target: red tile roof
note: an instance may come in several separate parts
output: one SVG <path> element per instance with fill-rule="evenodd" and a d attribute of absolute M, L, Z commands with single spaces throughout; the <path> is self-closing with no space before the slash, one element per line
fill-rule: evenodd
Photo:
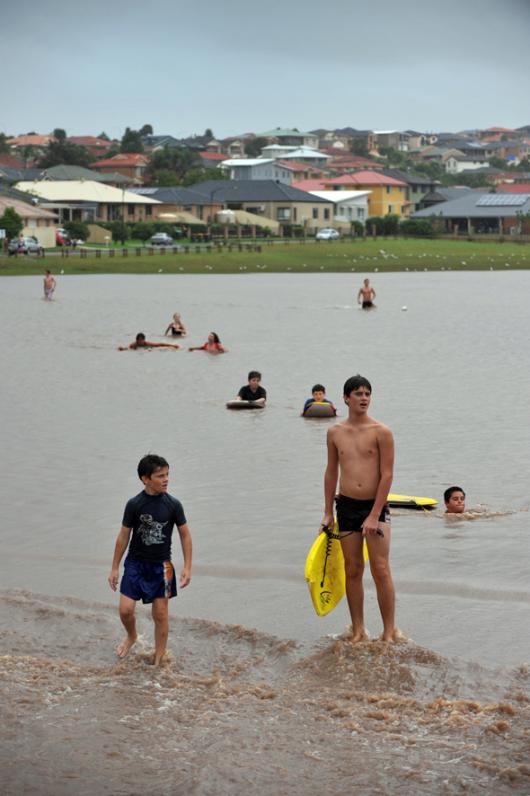
<path fill-rule="evenodd" d="M 205 160 L 218 161 L 222 161 L 227 159 L 227 155 L 222 153 L 212 152 L 204 152 L 199 153 L 201 159 Z"/>
<path fill-rule="evenodd" d="M 530 193 L 530 183 L 501 183 L 496 186 L 497 192 L 508 193 Z"/>
<path fill-rule="evenodd" d="M 70 142 L 82 146 L 99 147 L 108 149 L 112 146 L 112 142 L 105 139 L 103 139 L 93 136 L 70 136 L 66 139 Z"/>
<path fill-rule="evenodd" d="M 121 153 L 109 158 L 96 161 L 91 166 L 130 166 L 147 165 L 149 161 L 149 157 L 146 155 L 138 153 Z"/>
<path fill-rule="evenodd" d="M 53 140 L 53 135 L 48 135 L 31 134 L 27 135 L 23 135 L 12 138 L 8 140 L 8 144 L 15 147 L 34 146 L 41 146 L 39 147 L 47 146 L 50 141 Z"/>
<path fill-rule="evenodd" d="M 293 171 L 304 172 L 308 171 L 314 172 L 323 173 L 323 170 L 317 167 L 306 164 L 297 161 L 287 160 L 289 161 L 279 160 L 276 162 L 283 167 L 289 169 Z"/>
<path fill-rule="evenodd" d="M 325 190 L 326 181 L 322 179 L 307 179 L 305 180 L 297 181 L 292 183 L 291 187 L 299 189 L 304 191 Z"/>
<path fill-rule="evenodd" d="M 23 160 L 12 154 L 2 153 L 0 156 L 0 167 L 2 166 L 7 168 L 20 169 L 24 169 L 26 166 Z"/>
<path fill-rule="evenodd" d="M 401 181 L 372 170 L 363 170 L 351 174 L 347 174 L 334 178 L 325 180 L 326 185 L 345 185 L 349 186 L 370 185 L 390 185 L 402 187 L 407 187 L 407 184 Z"/>

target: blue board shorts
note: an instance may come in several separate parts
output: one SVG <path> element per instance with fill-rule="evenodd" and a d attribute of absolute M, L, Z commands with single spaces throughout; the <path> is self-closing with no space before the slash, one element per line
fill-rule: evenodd
<path fill-rule="evenodd" d="M 152 562 L 126 558 L 124 565 L 124 571 L 120 586 L 120 593 L 136 601 L 141 599 L 144 604 L 152 603 L 155 598 L 173 598 L 177 593 L 175 571 L 171 561 L 159 562 Z"/>

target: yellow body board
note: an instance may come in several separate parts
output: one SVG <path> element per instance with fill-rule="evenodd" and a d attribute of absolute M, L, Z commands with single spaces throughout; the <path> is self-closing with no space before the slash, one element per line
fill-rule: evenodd
<path fill-rule="evenodd" d="M 432 508 L 438 504 L 438 501 L 430 498 L 395 494 L 388 494 L 388 503 L 390 507 L 419 508 Z"/>
<path fill-rule="evenodd" d="M 325 532 L 321 532 L 311 547 L 307 556 L 305 564 L 305 575 L 308 585 L 312 602 L 317 615 L 324 616 L 333 610 L 345 594 L 345 577 L 344 560 L 340 540 L 328 537 Z M 366 541 L 363 548 L 365 562 L 368 557 Z M 334 526 L 334 534 L 338 534 L 338 530 L 336 520 Z"/>

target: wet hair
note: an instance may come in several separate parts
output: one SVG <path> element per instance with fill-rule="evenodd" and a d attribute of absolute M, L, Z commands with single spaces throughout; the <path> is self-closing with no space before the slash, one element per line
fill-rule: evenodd
<path fill-rule="evenodd" d="M 214 341 L 215 343 L 219 343 L 221 342 L 219 336 L 214 332 L 210 332 L 210 334 L 214 337 Z"/>
<path fill-rule="evenodd" d="M 372 387 L 369 381 L 364 377 L 359 374 L 356 375 L 351 377 L 346 381 L 344 385 L 343 392 L 344 396 L 348 397 L 353 391 L 357 390 L 362 387 L 365 387 L 372 394 Z"/>
<path fill-rule="evenodd" d="M 138 333 L 136 336 L 136 340 L 137 342 L 146 340 L 146 337 L 144 333 Z"/>
<path fill-rule="evenodd" d="M 248 373 L 248 381 L 249 381 L 254 378 L 257 378 L 261 380 L 262 376 L 263 375 L 259 372 L 254 370 Z"/>
<path fill-rule="evenodd" d="M 447 503 L 455 492 L 462 492 L 462 493 L 465 499 L 466 496 L 464 491 L 461 487 L 457 486 L 453 486 L 445 490 L 444 495 L 444 502 Z"/>
<path fill-rule="evenodd" d="M 325 387 L 321 384 L 315 384 L 312 388 L 311 392 L 314 393 L 317 391 L 321 391 L 325 393 L 326 391 Z"/>
<path fill-rule="evenodd" d="M 168 463 L 163 457 L 153 454 L 148 454 L 141 459 L 138 465 L 137 471 L 140 479 L 143 477 L 150 477 L 157 470 L 162 468 L 169 467 Z"/>

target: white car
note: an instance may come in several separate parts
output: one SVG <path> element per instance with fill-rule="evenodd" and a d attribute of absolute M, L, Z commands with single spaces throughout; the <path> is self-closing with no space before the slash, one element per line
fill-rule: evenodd
<path fill-rule="evenodd" d="M 316 240 L 332 240 L 340 238 L 340 233 L 336 230 L 332 228 L 325 228 L 321 230 L 316 234 Z"/>

